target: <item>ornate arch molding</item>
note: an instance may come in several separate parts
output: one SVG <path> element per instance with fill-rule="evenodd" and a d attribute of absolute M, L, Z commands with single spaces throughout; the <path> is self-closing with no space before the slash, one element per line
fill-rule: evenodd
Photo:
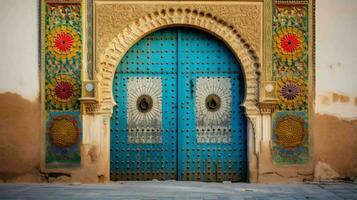
<path fill-rule="evenodd" d="M 154 12 L 140 18 L 128 26 L 112 40 L 104 52 L 100 57 L 99 62 L 94 70 L 95 78 L 98 82 L 96 100 L 96 104 L 83 102 L 85 106 L 85 112 L 90 113 L 96 113 L 111 114 L 113 106 L 116 104 L 113 97 L 112 87 L 115 71 L 119 62 L 132 45 L 148 34 L 162 28 L 174 26 L 191 26 L 203 30 L 212 34 L 219 38 L 230 47 L 232 51 L 240 62 L 243 70 L 246 86 L 246 96 L 243 105 L 246 109 L 248 117 L 259 112 L 258 104 L 259 84 L 259 78 L 260 74 L 259 69 L 261 65 L 255 50 L 245 38 L 241 32 L 232 25 L 215 15 L 199 10 L 187 8 L 169 8 Z"/>

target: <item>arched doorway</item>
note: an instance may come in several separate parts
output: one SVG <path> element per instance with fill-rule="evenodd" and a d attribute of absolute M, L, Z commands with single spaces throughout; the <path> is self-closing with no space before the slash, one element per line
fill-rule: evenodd
<path fill-rule="evenodd" d="M 247 173 L 247 132 L 245 112 L 241 104 L 244 99 L 244 78 L 239 62 L 223 42 L 209 34 L 198 30 L 187 28 L 170 28 L 157 31 L 147 36 L 130 48 L 118 65 L 114 78 L 113 87 L 114 98 L 117 103 L 111 118 L 110 161 L 111 180 L 146 180 L 157 179 L 164 180 L 168 179 L 210 181 L 246 181 Z"/>

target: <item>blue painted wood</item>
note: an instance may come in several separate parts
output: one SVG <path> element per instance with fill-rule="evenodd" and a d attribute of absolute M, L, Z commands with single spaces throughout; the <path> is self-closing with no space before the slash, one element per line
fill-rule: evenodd
<path fill-rule="evenodd" d="M 177 30 L 164 30 L 153 33 L 144 38 L 133 46 L 126 54 L 119 64 L 114 79 L 113 91 L 115 99 L 118 104 L 114 109 L 111 121 L 111 157 L 110 164 L 111 178 L 114 180 L 150 180 L 154 178 L 159 179 L 176 179 L 177 171 L 177 111 L 176 107 L 177 103 L 177 72 Z M 128 93 L 127 88 L 129 77 L 161 77 L 162 81 L 162 144 L 135 144 L 127 142 L 128 133 L 127 128 L 127 105 Z"/>
<path fill-rule="evenodd" d="M 247 172 L 246 120 L 243 108 L 239 105 L 243 102 L 244 94 L 244 84 L 242 72 L 239 64 L 234 56 L 222 41 L 204 32 L 187 28 L 171 28 L 155 32 L 142 39 L 129 50 L 119 64 L 115 75 L 113 87 L 115 99 L 118 104 L 115 108 L 111 122 L 111 161 L 110 170 L 112 180 L 133 180 L 168 179 L 210 181 L 245 181 Z M 128 144 L 127 139 L 127 81 L 129 77 L 162 77 L 162 144 Z M 197 128 L 195 104 L 196 91 L 196 81 L 198 77 L 213 77 L 230 78 L 231 82 L 231 136 L 231 143 L 197 143 Z"/>
<path fill-rule="evenodd" d="M 221 181 L 228 180 L 235 181 L 245 181 L 247 172 L 246 133 L 246 120 L 243 108 L 239 105 L 243 102 L 244 94 L 244 80 L 241 69 L 239 64 L 233 55 L 223 42 L 208 34 L 194 29 L 181 29 L 179 32 L 179 43 L 178 48 L 179 60 L 178 64 L 179 72 L 179 88 L 178 104 L 184 106 L 179 106 L 179 124 L 178 128 L 179 140 L 179 180 Z M 231 144 L 205 143 L 197 143 L 196 118 L 195 104 L 196 84 L 197 77 L 218 77 L 222 78 L 226 77 L 231 79 L 232 106 L 231 133 Z"/>

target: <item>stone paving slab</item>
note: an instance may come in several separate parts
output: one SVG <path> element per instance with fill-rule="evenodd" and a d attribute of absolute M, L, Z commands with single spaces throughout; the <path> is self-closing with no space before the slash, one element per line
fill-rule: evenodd
<path fill-rule="evenodd" d="M 87 200 L 91 199 L 100 200 L 111 200 L 115 199 L 124 200 L 214 200 L 278 200 L 282 199 L 287 200 L 304 200 L 308 199 L 329 200 L 349 199 L 353 200 L 357 200 L 357 185 L 345 183 L 341 184 L 288 184 L 282 185 L 268 184 L 227 183 L 229 184 L 215 183 L 166 181 L 148 181 L 146 182 L 116 182 L 109 184 L 77 184 L 73 185 L 65 184 L 0 184 L 0 199 L 12 200 L 25 199 L 34 199 L 39 200 L 46 199 L 73 200 L 71 199 Z"/>

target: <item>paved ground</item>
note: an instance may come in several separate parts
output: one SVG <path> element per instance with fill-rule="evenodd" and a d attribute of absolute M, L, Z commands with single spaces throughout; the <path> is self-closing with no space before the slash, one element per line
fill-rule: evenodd
<path fill-rule="evenodd" d="M 69 200 L 80 199 L 87 200 L 91 199 L 102 200 L 110 199 L 135 200 L 183 200 L 187 199 L 200 200 L 219 200 L 242 199 L 250 200 L 255 199 L 267 200 L 268 199 L 276 200 L 281 199 L 286 199 L 290 200 L 295 199 L 320 199 L 324 200 L 333 199 L 357 199 L 357 185 L 349 184 L 307 184 L 285 185 L 272 185 L 232 183 L 225 184 L 217 183 L 183 182 L 170 181 L 158 182 L 120 182 L 104 185 L 87 185 L 81 184 L 77 185 L 41 184 L 0 184 L 0 199 L 37 199 L 35 200 L 48 199 L 54 200 L 61 199 Z"/>

